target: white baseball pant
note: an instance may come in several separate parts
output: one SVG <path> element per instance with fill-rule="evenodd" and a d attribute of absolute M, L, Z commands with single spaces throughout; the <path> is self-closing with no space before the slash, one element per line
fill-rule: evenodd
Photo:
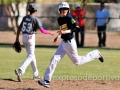
<path fill-rule="evenodd" d="M 27 52 L 27 56 L 23 63 L 22 64 L 19 69 L 23 70 L 22 71 L 22 74 L 24 74 L 26 69 L 29 64 L 31 64 L 31 65 L 33 72 L 33 76 L 38 76 L 39 73 L 38 72 L 36 61 L 35 54 L 34 55 L 35 47 L 35 34 L 30 35 L 28 34 L 23 34 L 22 41 L 23 39 L 23 43 L 25 47 Z"/>
<path fill-rule="evenodd" d="M 75 39 L 73 39 L 75 38 L 71 39 L 71 42 L 69 41 L 66 43 L 62 41 L 61 42 L 56 52 L 52 58 L 48 67 L 46 70 L 45 74 L 44 75 L 44 80 L 52 81 L 51 80 L 52 76 L 57 65 L 59 61 L 63 58 L 66 53 L 70 59 L 71 59 L 74 64 L 78 65 L 82 65 L 83 64 L 99 58 L 101 56 L 99 54 L 101 53 L 97 50 L 94 50 L 90 52 L 84 56 L 79 56 L 77 51 L 77 47 Z"/>

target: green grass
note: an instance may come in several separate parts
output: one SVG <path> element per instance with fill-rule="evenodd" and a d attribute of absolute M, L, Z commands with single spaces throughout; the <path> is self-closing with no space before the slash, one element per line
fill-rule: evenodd
<path fill-rule="evenodd" d="M 78 66 L 74 65 L 70 59 L 69 59 L 67 55 L 61 60 L 57 66 L 57 67 L 53 75 L 53 79 L 75 79 L 86 78 L 86 76 L 93 77 L 95 78 L 96 77 L 100 78 L 106 76 L 108 78 L 116 76 L 120 76 L 120 52 L 119 50 L 103 49 L 98 49 L 102 54 L 105 60 L 104 64 L 103 62 L 102 64 L 99 60 L 95 60 L 93 61 L 80 66 Z M 23 48 L 21 53 L 16 53 L 13 49 L 12 47 L 2 46 L 0 46 L 0 79 L 16 79 L 16 75 L 14 74 L 14 70 L 18 68 L 22 63 L 26 57 L 26 52 L 25 48 Z M 35 53 L 37 61 L 37 65 L 41 76 L 43 77 L 46 69 L 49 64 L 51 58 L 54 54 L 57 48 L 48 48 L 38 47 L 35 49 Z M 26 72 L 23 76 L 23 79 L 32 79 L 32 70 L 30 64 L 26 70 Z M 96 48 L 78 48 L 78 52 L 81 56 L 86 54 L 91 51 L 95 49 Z"/>

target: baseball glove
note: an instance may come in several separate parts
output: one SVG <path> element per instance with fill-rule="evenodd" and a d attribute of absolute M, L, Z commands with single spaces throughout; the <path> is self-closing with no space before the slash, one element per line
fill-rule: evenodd
<path fill-rule="evenodd" d="M 21 42 L 16 42 L 13 44 L 13 48 L 16 52 L 20 53 L 22 49 L 20 43 Z"/>

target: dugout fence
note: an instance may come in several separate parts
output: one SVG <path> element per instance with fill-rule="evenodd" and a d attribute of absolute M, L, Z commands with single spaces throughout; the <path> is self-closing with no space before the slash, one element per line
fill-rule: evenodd
<path fill-rule="evenodd" d="M 109 4 L 105 4 L 107 9 L 108 9 L 110 13 L 111 19 L 107 27 L 107 47 L 115 48 L 119 48 L 120 46 L 120 44 L 119 40 L 120 36 L 120 5 L 118 4 L 111 3 Z M 87 4 L 87 7 L 84 22 L 85 20 L 85 46 L 97 46 L 98 44 L 98 40 L 96 27 L 94 27 L 95 13 L 99 8 L 99 3 L 91 3 Z M 58 4 L 57 3 L 53 4 L 49 3 L 47 4 L 38 4 L 38 12 L 36 13 L 36 17 L 38 17 L 42 23 L 44 28 L 46 29 L 53 30 L 58 30 L 59 28 L 56 20 L 59 16 L 57 6 L 58 8 Z M 9 17 L 11 17 L 7 15 L 4 9 L 1 5 L 0 8 L 0 22 L 3 22 L 0 25 L 0 31 L 11 31 L 13 30 Z M 18 24 L 19 25 L 24 15 L 26 14 L 24 8 L 25 10 L 25 4 L 23 8 L 23 6 L 20 6 L 20 13 Z M 53 45 L 49 43 L 48 42 L 46 37 L 46 41 L 38 40 L 36 40 L 38 45 Z M 70 4 L 71 8 L 70 7 L 71 11 L 74 9 L 74 4 Z M 14 41 L 5 42 L 1 40 L 1 43 L 11 43 Z M 3 38 L 2 36 L 1 38 Z M 51 39 L 53 39 L 52 37 Z M 96 40 L 93 40 L 94 39 Z"/>

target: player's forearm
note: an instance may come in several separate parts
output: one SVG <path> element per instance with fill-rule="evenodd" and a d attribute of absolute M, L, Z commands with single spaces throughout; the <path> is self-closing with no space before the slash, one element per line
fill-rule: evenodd
<path fill-rule="evenodd" d="M 77 26 L 71 29 L 65 30 L 66 31 L 62 30 L 58 30 L 60 31 L 56 32 L 60 34 L 58 36 L 62 34 L 66 34 L 78 31 L 80 30 L 79 26 Z"/>
<path fill-rule="evenodd" d="M 78 31 L 81 29 L 78 27 L 74 27 L 74 28 L 64 31 L 62 30 L 58 31 L 59 34 L 66 34 Z"/>
<path fill-rule="evenodd" d="M 16 40 L 17 41 L 19 41 L 19 37 L 21 29 L 20 26 L 17 31 Z"/>
<path fill-rule="evenodd" d="M 67 33 L 71 33 L 73 31 L 69 30 L 67 30 L 65 31 L 66 35 Z"/>
<path fill-rule="evenodd" d="M 83 11 L 86 12 L 86 4 L 87 4 L 86 0 L 82 0 L 84 1 L 81 3 L 83 3 L 82 8 Z"/>
<path fill-rule="evenodd" d="M 43 28 L 38 29 L 43 33 L 46 34 L 50 34 L 50 31 L 48 30 L 46 30 Z"/>

